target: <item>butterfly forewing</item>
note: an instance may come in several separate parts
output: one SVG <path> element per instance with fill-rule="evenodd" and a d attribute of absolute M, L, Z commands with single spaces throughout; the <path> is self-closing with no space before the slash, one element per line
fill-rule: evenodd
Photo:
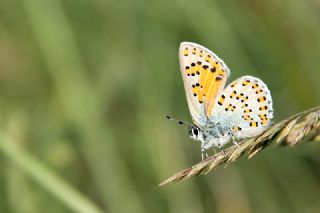
<path fill-rule="evenodd" d="M 250 137 L 258 134 L 262 132 L 266 127 L 270 125 L 270 120 L 272 119 L 273 115 L 272 101 L 270 93 L 266 85 L 259 79 L 254 77 L 248 76 L 244 76 L 234 81 L 227 86 L 224 91 L 220 94 L 216 100 L 214 113 L 221 114 L 232 114 L 232 116 L 236 116 L 235 123 L 233 127 L 234 134 L 237 138 L 241 138 Z"/>
<path fill-rule="evenodd" d="M 186 95 L 190 112 L 194 123 L 200 126 L 204 126 L 207 118 L 211 116 L 217 95 L 221 93 L 225 85 L 230 72 L 228 68 L 222 60 L 212 52 L 203 46 L 189 42 L 182 42 L 179 51 L 180 67 L 183 78 Z"/>

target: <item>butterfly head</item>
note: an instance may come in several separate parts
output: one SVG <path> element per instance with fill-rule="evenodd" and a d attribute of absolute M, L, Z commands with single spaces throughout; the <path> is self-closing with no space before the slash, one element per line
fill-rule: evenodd
<path fill-rule="evenodd" d="M 197 125 L 189 123 L 184 121 L 178 120 L 167 115 L 167 119 L 178 122 L 181 125 L 185 125 L 189 126 L 188 133 L 189 137 L 195 140 L 197 140 L 203 142 L 204 142 L 206 138 L 203 132 Z"/>
<path fill-rule="evenodd" d="M 192 125 L 189 129 L 188 136 L 189 134 L 189 137 L 195 140 L 202 141 L 204 141 L 204 136 L 203 132 L 198 126 L 194 125 Z"/>

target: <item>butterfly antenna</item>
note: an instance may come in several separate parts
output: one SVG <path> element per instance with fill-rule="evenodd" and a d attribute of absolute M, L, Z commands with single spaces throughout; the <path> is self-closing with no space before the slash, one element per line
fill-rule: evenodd
<path fill-rule="evenodd" d="M 193 126 L 193 124 L 183 121 L 170 117 L 172 116 L 167 115 L 166 118 L 172 121 L 176 121 L 177 122 L 181 125 L 184 125 Z"/>

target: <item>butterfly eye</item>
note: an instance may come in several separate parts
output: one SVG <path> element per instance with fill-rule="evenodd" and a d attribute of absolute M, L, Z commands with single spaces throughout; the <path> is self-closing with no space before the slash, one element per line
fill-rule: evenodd
<path fill-rule="evenodd" d="M 197 139 L 199 134 L 199 130 L 196 126 L 192 126 L 189 131 L 189 133 L 188 133 L 191 138 L 196 139 Z"/>
<path fill-rule="evenodd" d="M 193 129 L 193 131 L 194 135 L 198 136 L 198 132 L 199 134 L 198 129 L 194 128 L 196 129 Z"/>

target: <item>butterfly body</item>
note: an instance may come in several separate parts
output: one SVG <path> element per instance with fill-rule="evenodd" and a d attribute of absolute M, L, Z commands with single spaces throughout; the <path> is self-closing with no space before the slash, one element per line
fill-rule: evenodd
<path fill-rule="evenodd" d="M 227 79 L 230 75 L 230 70 L 226 65 L 218 56 L 208 49 L 198 44 L 187 42 L 182 42 L 179 50 L 180 68 L 182 73 L 186 95 L 191 116 L 193 120 L 194 124 L 189 131 L 190 137 L 201 142 L 201 150 L 206 150 L 214 146 L 220 148 L 231 140 L 237 145 L 235 141 L 254 136 L 260 134 L 270 125 L 270 121 L 273 116 L 272 99 L 269 91 L 267 87 L 260 79 L 250 76 L 244 76 L 237 79 L 225 87 Z"/>
<path fill-rule="evenodd" d="M 197 138 L 201 143 L 201 147 L 206 150 L 214 146 L 220 148 L 229 142 L 234 137 L 236 140 L 235 133 L 233 127 L 241 124 L 241 119 L 238 119 L 242 116 L 237 116 L 225 114 L 216 114 L 211 117 L 211 118 L 207 120 L 206 124 L 202 127 L 197 127 L 199 128 L 199 132 L 201 132 L 201 136 Z"/>

